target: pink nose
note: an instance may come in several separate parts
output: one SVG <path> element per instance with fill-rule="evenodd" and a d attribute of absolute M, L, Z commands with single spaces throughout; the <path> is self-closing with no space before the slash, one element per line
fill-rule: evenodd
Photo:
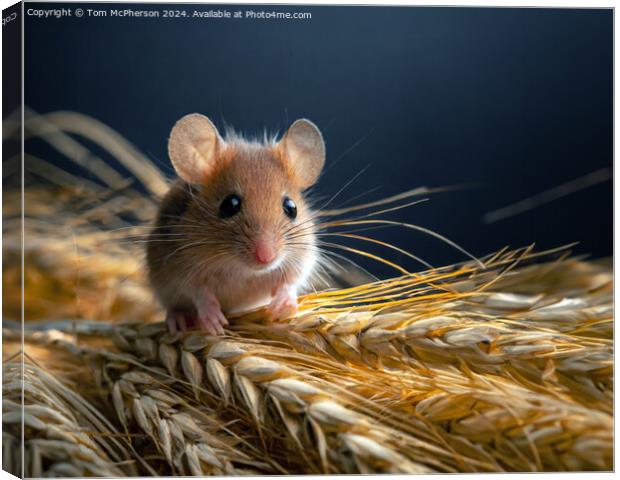
<path fill-rule="evenodd" d="M 273 261 L 276 257 L 276 248 L 274 242 L 271 240 L 263 238 L 258 238 L 254 244 L 254 251 L 253 251 L 256 262 L 262 265 L 267 265 Z"/>

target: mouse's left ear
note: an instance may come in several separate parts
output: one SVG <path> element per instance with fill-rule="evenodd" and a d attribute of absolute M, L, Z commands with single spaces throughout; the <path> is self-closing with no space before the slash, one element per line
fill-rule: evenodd
<path fill-rule="evenodd" d="M 317 180 L 321 172 L 325 162 L 326 152 L 323 138 L 317 126 L 312 122 L 306 119 L 299 119 L 293 123 L 279 143 L 280 148 L 291 174 L 300 188 L 305 189 L 314 184 Z"/>

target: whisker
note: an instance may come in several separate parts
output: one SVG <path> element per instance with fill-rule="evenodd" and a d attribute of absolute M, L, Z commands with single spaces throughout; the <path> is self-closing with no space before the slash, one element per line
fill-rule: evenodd
<path fill-rule="evenodd" d="M 351 259 L 345 256 L 335 252 L 321 248 L 320 246 L 312 243 L 293 243 L 290 245 L 301 246 L 307 248 L 316 252 L 322 255 L 329 255 L 344 261 L 352 265 L 360 270 L 366 274 L 375 281 L 380 281 L 376 276 L 372 274 L 366 269 Z M 344 268 L 336 262 L 335 265 L 342 269 Z"/>
<path fill-rule="evenodd" d="M 403 222 L 399 222 L 387 220 L 378 220 L 350 220 L 343 223 L 341 222 L 331 222 L 332 225 L 351 225 L 374 224 L 382 224 L 400 226 L 422 232 L 434 237 L 453 247 L 473 260 L 482 268 L 485 267 L 484 263 L 477 258 L 462 247 L 442 235 L 435 232 L 429 229 L 416 225 Z"/>
<path fill-rule="evenodd" d="M 456 186 L 451 186 L 432 188 L 420 187 L 403 192 L 398 194 L 365 204 L 357 205 L 336 210 L 323 210 L 320 212 L 320 216 L 336 216 L 377 206 L 393 203 L 397 201 L 415 196 L 425 195 L 429 194 L 457 190 L 463 186 L 455 185 Z"/>
<path fill-rule="evenodd" d="M 180 252 L 189 248 L 194 248 L 194 247 L 202 245 L 203 246 L 207 246 L 208 244 L 203 241 L 198 241 L 200 242 L 195 242 L 187 244 L 182 245 L 178 248 L 174 250 L 164 258 L 163 263 L 166 264 L 171 256 L 172 256 Z"/>
<path fill-rule="evenodd" d="M 324 233 L 322 234 L 318 234 L 319 237 L 326 236 L 336 236 L 355 239 L 377 244 L 394 250 L 420 263 L 426 267 L 430 269 L 434 268 L 432 265 L 420 258 L 413 254 L 390 243 L 363 236 L 353 234 L 339 233 Z"/>
<path fill-rule="evenodd" d="M 367 165 L 357 173 L 341 188 L 323 205 L 317 211 L 322 211 L 326 207 L 336 198 L 358 178 L 368 169 L 370 165 Z"/>

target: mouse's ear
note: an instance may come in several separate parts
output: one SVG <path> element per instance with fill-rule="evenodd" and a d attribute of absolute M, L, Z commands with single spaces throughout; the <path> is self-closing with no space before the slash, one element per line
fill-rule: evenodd
<path fill-rule="evenodd" d="M 279 146 L 284 154 L 287 165 L 300 188 L 304 189 L 309 187 L 317 181 L 325 162 L 325 158 L 326 154 L 324 140 L 317 126 L 312 122 L 306 119 L 299 119 L 292 124 L 280 142 Z"/>
<path fill-rule="evenodd" d="M 188 183 L 198 183 L 205 179 L 213 169 L 216 161 L 217 152 L 222 140 L 215 126 L 206 116 L 195 113 L 184 116 L 174 126 L 171 132 L 168 144 L 168 152 L 177 174 Z"/>

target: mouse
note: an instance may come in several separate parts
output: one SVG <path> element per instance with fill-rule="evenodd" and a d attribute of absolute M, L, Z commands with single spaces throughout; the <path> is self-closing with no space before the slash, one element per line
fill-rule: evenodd
<path fill-rule="evenodd" d="M 171 334 L 197 329 L 216 335 L 223 334 L 232 314 L 265 306 L 268 319 L 275 322 L 298 314 L 298 294 L 308 287 L 319 258 L 316 216 L 306 196 L 307 190 L 317 182 L 325 163 L 326 149 L 322 134 L 314 123 L 304 118 L 294 121 L 281 138 L 247 139 L 232 131 L 221 136 L 212 121 L 205 115 L 194 113 L 183 117 L 173 126 L 168 141 L 168 154 L 177 176 L 162 199 L 148 238 L 146 255 L 149 281 L 156 296 L 166 311 L 166 323 Z"/>

